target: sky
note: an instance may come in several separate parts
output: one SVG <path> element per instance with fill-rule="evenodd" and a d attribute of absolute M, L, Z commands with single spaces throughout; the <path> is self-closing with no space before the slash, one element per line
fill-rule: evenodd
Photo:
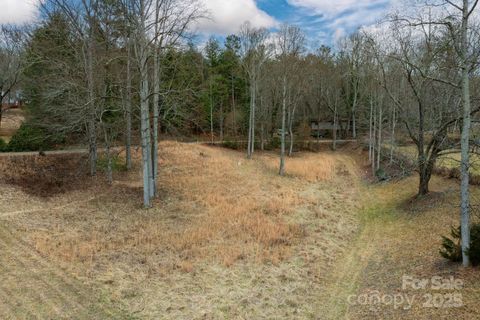
<path fill-rule="evenodd" d="M 197 23 L 196 28 L 201 37 L 217 36 L 222 37 L 237 32 L 241 24 L 248 20 L 254 27 L 265 27 L 273 30 L 283 23 L 288 23 L 300 26 L 305 32 L 309 41 L 313 45 L 334 45 L 338 39 L 353 32 L 363 26 L 372 25 L 388 11 L 394 0 L 200 0 L 209 15 L 209 19 L 203 19 Z M 24 23 L 34 20 L 38 14 L 36 4 L 39 0 L 0 0 L 0 23 Z"/>

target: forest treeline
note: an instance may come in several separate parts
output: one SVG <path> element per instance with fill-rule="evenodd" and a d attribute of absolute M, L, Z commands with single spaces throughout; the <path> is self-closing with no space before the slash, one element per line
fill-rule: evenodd
<path fill-rule="evenodd" d="M 322 46 L 315 48 L 307 43 L 307 37 L 300 27 L 286 24 L 272 30 L 256 28 L 247 22 L 240 27 L 239 32 L 221 39 L 211 38 L 200 46 L 194 33 L 196 22 L 209 17 L 197 0 L 80 0 L 47 0 L 42 3 L 42 19 L 38 24 L 26 27 L 2 26 L 2 89 L 2 102 L 9 91 L 20 88 L 28 109 L 27 131 L 43 133 L 42 142 L 75 139 L 89 145 L 90 174 L 95 175 L 99 147 L 105 148 L 108 160 L 108 178 L 112 179 L 110 149 L 120 143 L 125 145 L 127 168 L 131 167 L 131 145 L 141 145 L 144 189 L 144 204 L 147 208 L 156 193 L 158 166 L 158 140 L 160 134 L 176 136 L 202 135 L 216 141 L 247 140 L 247 156 L 251 158 L 256 149 L 274 145 L 280 149 L 279 174 L 285 174 L 285 157 L 293 153 L 295 141 L 329 137 L 335 142 L 339 137 L 359 139 L 367 142 L 373 171 L 380 169 L 383 157 L 392 157 L 396 145 L 406 140 L 412 141 L 418 152 L 416 165 L 419 176 L 418 195 L 425 195 L 437 159 L 444 154 L 461 151 L 462 217 L 462 234 L 468 235 L 469 211 L 469 156 L 475 139 L 472 135 L 472 120 L 479 109 L 478 70 L 479 36 L 476 11 L 477 1 L 434 1 L 409 3 L 405 10 L 392 13 L 380 25 L 362 29 L 340 40 L 335 47 Z"/>

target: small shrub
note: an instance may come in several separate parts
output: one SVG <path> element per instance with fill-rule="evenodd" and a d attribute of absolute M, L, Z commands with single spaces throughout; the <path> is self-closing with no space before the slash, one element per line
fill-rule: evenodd
<path fill-rule="evenodd" d="M 462 261 L 461 236 L 461 231 L 460 227 L 455 228 L 451 227 L 450 237 L 442 236 L 442 247 L 440 251 L 441 256 L 445 258 L 454 262 L 458 262 Z M 470 247 L 467 253 L 470 259 L 472 265 L 480 265 L 480 224 L 474 224 L 471 226 L 471 230 L 470 237 L 471 235 Z"/>
<path fill-rule="evenodd" d="M 0 138 L 0 152 L 4 152 L 7 151 L 7 147 L 8 145 L 4 140 Z"/>
<path fill-rule="evenodd" d="M 462 260 L 462 255 L 460 239 L 461 239 L 461 235 L 460 228 L 451 227 L 450 236 L 451 238 L 442 235 L 442 248 L 440 251 L 440 255 L 446 259 L 450 260 L 454 262 L 458 262 Z"/>
<path fill-rule="evenodd" d="M 271 150 L 280 148 L 281 146 L 281 138 L 276 136 L 272 138 L 269 144 L 269 147 Z M 288 140 L 286 136 L 286 143 L 288 143 Z"/>
<path fill-rule="evenodd" d="M 230 149 L 237 150 L 239 149 L 239 145 L 237 141 L 226 140 L 223 144 L 223 147 Z"/>
<path fill-rule="evenodd" d="M 112 167 L 112 171 L 114 172 L 127 171 L 127 168 L 125 162 L 117 155 L 111 155 Z M 101 155 L 97 160 L 97 166 L 100 171 L 105 172 L 107 171 L 108 167 L 108 157 L 105 155 Z"/>
<path fill-rule="evenodd" d="M 380 181 L 384 181 L 388 180 L 388 176 L 384 169 L 382 168 L 380 168 L 376 170 L 375 173 L 376 178 Z"/>
<path fill-rule="evenodd" d="M 61 143 L 64 139 L 64 137 L 59 135 L 49 135 L 45 130 L 41 128 L 27 123 L 23 123 L 18 130 L 13 136 L 8 145 L 7 150 L 12 152 L 35 151 L 48 150 L 53 148 L 55 144 Z"/>
<path fill-rule="evenodd" d="M 471 231 L 471 239 L 470 246 L 468 254 L 471 261 L 473 265 L 479 265 L 480 263 L 480 224 L 476 224 L 472 226 Z"/>

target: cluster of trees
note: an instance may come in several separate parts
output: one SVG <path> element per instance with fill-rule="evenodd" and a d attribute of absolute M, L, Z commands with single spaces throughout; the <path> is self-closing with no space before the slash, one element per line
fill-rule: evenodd
<path fill-rule="evenodd" d="M 139 133 L 143 159 L 144 203 L 147 208 L 156 193 L 159 134 L 209 134 L 212 140 L 247 138 L 247 157 L 252 157 L 256 147 L 263 148 L 279 140 L 280 153 L 279 174 L 285 175 L 285 157 L 292 154 L 295 141 L 312 137 L 311 121 L 332 123 L 333 150 L 338 136 L 366 139 L 369 145 L 369 157 L 374 171 L 379 169 L 385 158 L 393 160 L 397 136 L 406 135 L 412 140 L 418 151 L 419 196 L 429 192 L 428 186 L 437 158 L 456 149 L 461 149 L 462 221 L 462 246 L 468 248 L 470 210 L 468 189 L 471 119 L 480 108 L 470 103 L 480 97 L 476 84 L 478 80 L 479 30 L 475 23 L 477 1 L 432 0 L 405 11 L 413 14 L 394 14 L 378 28 L 358 31 L 342 40 L 336 49 L 307 47 L 304 33 L 298 26 L 284 25 L 275 31 L 256 28 L 245 22 L 238 34 L 226 37 L 223 43 L 212 37 L 201 49 L 192 43 L 191 24 L 207 15 L 196 0 L 80 0 L 47 0 L 43 2 L 43 21 L 28 32 L 29 39 L 21 51 L 23 78 L 22 88 L 29 107 L 31 119 L 49 131 L 84 138 L 89 146 L 91 175 L 96 174 L 97 144 L 103 144 L 110 164 L 110 149 L 115 142 L 125 141 L 127 167 L 131 167 L 132 132 Z M 454 133 L 459 133 L 462 139 L 455 139 Z M 464 263 L 468 264 L 468 257 L 464 254 Z M 111 181 L 111 164 L 108 176 Z"/>
<path fill-rule="evenodd" d="M 19 85 L 22 69 L 22 61 L 21 57 L 25 42 L 24 44 L 25 39 L 23 31 L 15 27 L 9 26 L 0 26 L 0 126 L 2 121 L 2 113 L 4 112 L 3 103 L 10 103 L 10 97 L 15 95 L 15 91 Z"/>
<path fill-rule="evenodd" d="M 41 3 L 44 20 L 33 30 L 24 54 L 24 96 L 29 105 L 30 119 L 53 134 L 83 137 L 89 146 L 90 164 L 90 174 L 96 175 L 98 154 L 97 146 L 103 143 L 108 163 L 108 180 L 112 181 L 112 167 L 111 146 L 120 139 L 125 139 L 127 169 L 131 167 L 132 131 L 138 126 L 142 151 L 144 186 L 144 205 L 149 208 L 151 199 L 156 195 L 158 164 L 158 141 L 160 108 L 165 105 L 164 97 L 170 97 L 172 77 L 164 79 L 164 74 L 171 72 L 178 73 L 165 68 L 175 68 L 180 56 L 189 54 L 176 49 L 188 35 L 189 25 L 201 16 L 200 8 L 195 0 L 186 1 L 168 0 L 126 0 L 122 1 L 92 0 L 73 1 L 63 0 L 49 0 Z M 167 65 L 163 61 L 175 60 Z M 166 108 L 165 115 L 170 111 Z"/>

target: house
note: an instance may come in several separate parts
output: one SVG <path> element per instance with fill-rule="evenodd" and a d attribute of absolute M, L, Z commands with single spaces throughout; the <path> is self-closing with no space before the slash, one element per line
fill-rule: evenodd
<path fill-rule="evenodd" d="M 310 123 L 311 136 L 313 137 L 320 138 L 333 137 L 334 130 L 342 132 L 349 126 L 351 120 L 345 119 L 339 119 L 336 125 L 333 120 L 311 120 Z"/>

